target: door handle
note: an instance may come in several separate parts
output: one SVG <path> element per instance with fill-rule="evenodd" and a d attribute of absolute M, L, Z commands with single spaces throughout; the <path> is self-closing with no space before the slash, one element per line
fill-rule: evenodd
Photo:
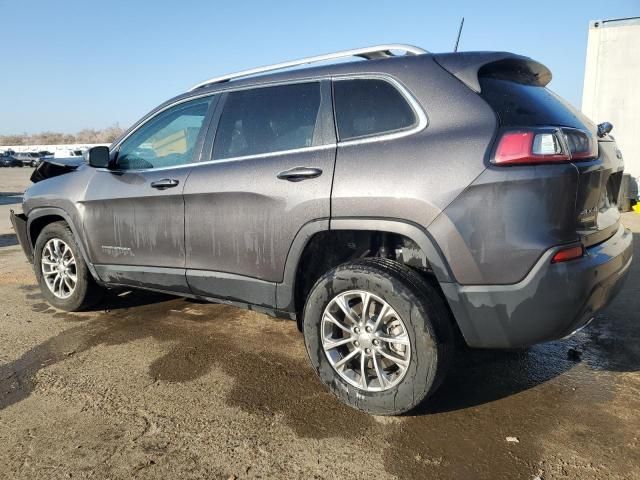
<path fill-rule="evenodd" d="M 155 181 L 150 184 L 152 188 L 158 189 L 159 190 L 163 190 L 169 188 L 176 187 L 179 183 L 179 181 L 175 179 L 164 179 L 156 181 Z"/>
<path fill-rule="evenodd" d="M 294 167 L 294 168 L 287 170 L 281 172 L 277 174 L 277 178 L 283 180 L 294 182 L 298 182 L 304 180 L 318 177 L 322 174 L 322 170 L 318 168 L 304 167 Z"/>

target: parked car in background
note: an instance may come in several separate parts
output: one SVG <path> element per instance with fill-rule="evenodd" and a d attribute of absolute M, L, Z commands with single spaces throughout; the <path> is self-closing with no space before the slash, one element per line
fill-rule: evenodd
<path fill-rule="evenodd" d="M 0 157 L 0 167 L 23 167 L 23 162 L 17 159 L 13 156 L 11 155 L 1 154 Z"/>
<path fill-rule="evenodd" d="M 36 163 L 36 167 L 45 160 L 49 160 L 54 158 L 54 154 L 52 152 L 44 151 L 40 151 L 42 152 L 38 152 L 39 156 L 39 158 Z"/>
<path fill-rule="evenodd" d="M 33 152 L 16 152 L 13 156 L 17 159 L 21 161 L 25 166 L 29 166 L 33 167 L 37 166 L 41 156 L 40 154 Z"/>
<path fill-rule="evenodd" d="M 78 157 L 82 157 L 83 153 L 83 149 L 61 149 L 63 150 L 58 150 L 54 153 L 54 157 L 57 158 L 65 158 Z"/>
<path fill-rule="evenodd" d="M 10 215 L 21 244 L 34 269 L 44 298 L 54 307 L 74 312 L 96 303 L 103 288 L 124 286 L 237 305 L 298 321 L 313 368 L 327 388 L 348 405 L 375 414 L 401 414 L 422 402 L 440 386 L 455 352 L 456 338 L 475 348 L 517 348 L 564 337 L 586 325 L 619 292 L 632 260 L 632 235 L 621 223 L 616 201 L 624 167 L 613 138 L 547 88 L 552 73 L 536 60 L 506 52 L 467 52 L 432 54 L 408 45 L 384 45 L 309 58 L 213 78 L 158 106 L 110 147 L 92 147 L 86 158 L 44 161 L 32 175 L 33 184 L 24 194 L 23 213 Z M 348 57 L 367 60 L 293 69 L 311 63 Z"/>

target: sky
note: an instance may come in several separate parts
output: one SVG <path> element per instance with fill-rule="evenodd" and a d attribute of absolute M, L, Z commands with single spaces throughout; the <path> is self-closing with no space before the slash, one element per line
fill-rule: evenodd
<path fill-rule="evenodd" d="M 640 0 L 567 0 L 507 1 L 447 0 L 385 1 L 367 0 L 279 1 L 239 0 L 227 1 L 163 0 L 0 0 L 0 62 L 0 134 L 35 133 L 47 130 L 70 133 L 86 128 L 103 128 L 117 123 L 125 128 L 160 103 L 207 78 L 247 68 L 339 50 L 386 43 L 411 43 L 433 52 L 452 51 L 461 17 L 466 17 L 459 50 L 506 50 L 531 57 L 547 65 L 554 75 L 550 88 L 580 108 L 588 28 L 590 20 L 640 15 Z"/>

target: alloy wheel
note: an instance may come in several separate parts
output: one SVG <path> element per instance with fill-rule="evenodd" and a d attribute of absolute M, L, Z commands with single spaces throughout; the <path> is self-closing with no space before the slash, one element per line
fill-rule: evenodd
<path fill-rule="evenodd" d="M 369 292 L 361 290 L 351 290 L 339 294 L 332 299 L 324 310 L 321 327 L 322 345 L 326 356 L 335 371 L 348 383 L 364 391 L 377 392 L 388 390 L 398 384 L 404 377 L 410 364 L 411 352 L 410 339 L 404 322 L 392 307 L 383 299 Z"/>
<path fill-rule="evenodd" d="M 64 299 L 69 298 L 75 290 L 77 283 L 77 271 L 76 260 L 70 247 L 62 240 L 58 238 L 53 238 L 48 240 L 43 249 L 41 257 L 41 268 L 46 284 L 49 289 L 57 298 Z"/>

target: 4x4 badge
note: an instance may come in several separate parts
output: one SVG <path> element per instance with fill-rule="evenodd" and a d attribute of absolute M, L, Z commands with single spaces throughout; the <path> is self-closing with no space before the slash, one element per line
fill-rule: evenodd
<path fill-rule="evenodd" d="M 106 246 L 102 245 L 101 249 L 105 254 L 117 257 L 122 256 L 134 256 L 133 252 L 132 252 L 131 248 L 127 247 L 111 246 Z"/>

